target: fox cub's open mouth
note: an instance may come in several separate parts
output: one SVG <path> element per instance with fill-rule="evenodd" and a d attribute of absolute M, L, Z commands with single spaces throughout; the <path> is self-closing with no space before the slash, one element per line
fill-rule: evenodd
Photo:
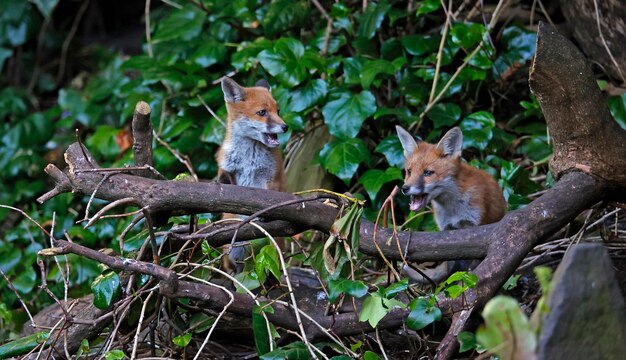
<path fill-rule="evenodd" d="M 413 211 L 418 211 L 424 208 L 427 202 L 426 199 L 427 201 L 428 194 L 424 194 L 416 195 L 411 195 L 410 198 L 410 210 Z"/>
<path fill-rule="evenodd" d="M 271 147 L 275 147 L 279 145 L 278 136 L 278 134 L 272 133 L 264 133 L 266 140 L 267 145 Z"/>

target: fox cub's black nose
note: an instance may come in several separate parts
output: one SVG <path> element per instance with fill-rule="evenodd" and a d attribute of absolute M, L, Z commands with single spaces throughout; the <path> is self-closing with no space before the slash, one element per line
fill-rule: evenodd
<path fill-rule="evenodd" d="M 282 125 L 281 127 L 283 131 L 283 132 L 287 132 L 288 128 L 288 125 L 284 124 L 286 125 Z"/>
<path fill-rule="evenodd" d="M 401 191 L 402 189 L 402 193 L 406 195 L 407 193 L 410 189 L 410 187 L 405 185 L 403 185 Z"/>

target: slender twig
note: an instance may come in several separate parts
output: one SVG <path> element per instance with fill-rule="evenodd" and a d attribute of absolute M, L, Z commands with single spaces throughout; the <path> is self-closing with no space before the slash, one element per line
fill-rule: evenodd
<path fill-rule="evenodd" d="M 137 357 L 136 356 L 137 346 L 139 341 L 139 337 L 142 327 L 147 306 L 151 298 L 155 293 L 156 292 L 150 292 L 144 301 L 141 310 L 134 338 L 132 351 L 130 359 L 133 360 Z"/>
<path fill-rule="evenodd" d="M 272 243 L 277 250 L 278 255 L 281 266 L 282 271 L 285 278 L 285 282 L 287 286 L 296 318 L 297 324 L 302 335 L 303 341 L 313 358 L 316 358 L 314 351 L 312 348 L 312 346 L 307 338 L 298 309 L 299 309 L 297 304 L 294 291 L 291 283 L 289 274 L 280 248 L 273 236 L 267 232 L 264 228 L 255 223 L 250 223 L 259 229 Z"/>
<path fill-rule="evenodd" d="M 230 299 L 228 303 L 224 305 L 222 310 L 215 319 L 205 338 L 203 342 L 199 348 L 193 360 L 197 360 L 202 352 L 203 348 L 205 347 L 208 342 L 211 335 L 218 323 L 221 318 L 226 312 L 229 307 L 233 304 L 234 300 L 234 296 L 231 291 L 230 291 L 224 287 L 210 282 L 190 275 L 182 276 L 180 278 L 188 277 L 194 280 L 205 284 L 211 286 L 218 288 L 224 291 L 228 295 Z"/>
<path fill-rule="evenodd" d="M 603 45 L 621 78 L 622 82 L 626 84 L 626 78 L 622 72 L 620 65 L 616 60 L 613 55 L 607 43 L 601 28 L 600 14 L 597 0 L 594 0 L 595 15 L 598 32 Z M 541 6 L 541 0 L 540 3 Z"/>
<path fill-rule="evenodd" d="M 226 125 L 222 119 L 213 111 L 211 107 L 208 106 L 204 100 L 200 95 L 197 95 L 197 97 L 202 104 L 209 113 L 225 128 L 226 128 Z"/>
<path fill-rule="evenodd" d="M 145 27 L 146 42 L 147 50 L 149 57 L 152 58 L 154 57 L 152 46 L 151 38 L 150 23 L 150 10 L 151 0 L 146 0 L 145 5 L 144 11 Z"/>
<path fill-rule="evenodd" d="M 88 7 L 90 0 L 84 0 L 79 9 L 66 38 L 62 44 L 60 61 L 56 79 L 56 83 L 59 84 L 64 76 L 65 68 L 69 46 L 76 33 L 76 32 L 84 14 Z"/>
<path fill-rule="evenodd" d="M 181 155 L 178 150 L 175 150 L 154 131 L 153 130 L 153 135 L 158 142 L 162 145 L 180 162 L 187 168 L 189 172 L 196 182 L 200 180 L 199 179 L 193 167 L 189 158 L 185 155 Z"/>
<path fill-rule="evenodd" d="M 4 208 L 12 210 L 20 213 L 21 214 L 37 226 L 46 236 L 50 237 L 52 236 L 50 232 L 49 232 L 41 225 L 24 211 L 18 208 L 6 205 L 4 205 L 0 204 L 0 208 Z"/>
<path fill-rule="evenodd" d="M 31 327 L 36 327 L 36 325 L 34 320 L 30 312 L 23 299 L 13 284 L 2 269 L 1 267 L 0 269 L 0 273 L 4 278 L 7 282 L 9 286 L 12 290 L 21 304 L 28 316 L 31 322 Z"/>
<path fill-rule="evenodd" d="M 133 204 L 136 203 L 136 199 L 131 197 L 119 199 L 110 203 L 105 206 L 94 215 L 87 223 L 84 227 L 86 229 L 93 225 L 96 221 L 102 217 L 104 213 L 118 206 L 129 204 Z"/>

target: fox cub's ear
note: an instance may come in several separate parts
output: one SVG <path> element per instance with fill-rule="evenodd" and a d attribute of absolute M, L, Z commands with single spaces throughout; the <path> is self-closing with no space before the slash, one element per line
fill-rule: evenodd
<path fill-rule="evenodd" d="M 458 157 L 461 156 L 463 141 L 463 136 L 462 132 L 459 127 L 454 127 L 445 134 L 436 146 L 443 152 L 444 156 Z"/>
<path fill-rule="evenodd" d="M 400 141 L 404 150 L 404 157 L 409 158 L 414 152 L 417 147 L 417 143 L 414 137 L 407 131 L 400 126 L 396 126 L 396 130 Z"/>
<path fill-rule="evenodd" d="M 255 86 L 260 87 L 266 88 L 267 90 L 271 92 L 271 88 L 270 85 L 267 80 L 263 79 L 261 79 L 256 82 Z"/>
<path fill-rule="evenodd" d="M 245 91 L 243 87 L 242 87 L 233 80 L 227 77 L 223 77 L 221 83 L 222 90 L 224 94 L 224 101 L 232 103 L 240 102 L 245 100 Z"/>

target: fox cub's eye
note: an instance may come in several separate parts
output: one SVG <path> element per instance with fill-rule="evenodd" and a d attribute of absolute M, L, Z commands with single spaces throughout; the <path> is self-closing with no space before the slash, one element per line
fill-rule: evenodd
<path fill-rule="evenodd" d="M 426 177 L 434 174 L 434 171 L 430 170 L 426 169 L 428 170 L 424 170 L 423 175 L 424 176 Z"/>
<path fill-rule="evenodd" d="M 277 109 L 277 115 L 280 115 L 280 111 L 281 110 Z"/>
<path fill-rule="evenodd" d="M 265 116 L 267 115 L 267 111 L 264 109 L 260 110 L 256 113 L 256 114 L 260 116 Z"/>
<path fill-rule="evenodd" d="M 411 175 L 411 169 L 406 169 L 406 173 L 408 177 L 409 176 Z"/>

